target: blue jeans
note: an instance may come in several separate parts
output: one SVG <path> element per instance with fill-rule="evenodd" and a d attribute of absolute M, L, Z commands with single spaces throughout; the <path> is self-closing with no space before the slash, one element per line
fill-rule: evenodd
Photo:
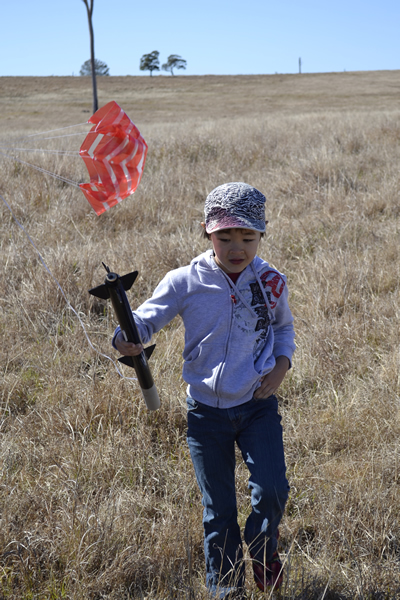
<path fill-rule="evenodd" d="M 244 587 L 244 572 L 242 543 L 240 530 L 237 520 L 237 509 L 235 483 L 235 441 L 250 472 L 249 485 L 252 509 L 244 528 L 244 539 L 249 548 L 252 557 L 262 562 L 270 560 L 277 548 L 277 529 L 283 514 L 289 491 L 289 487 L 286 477 L 281 421 L 276 396 L 265 399 L 254 399 L 236 407 L 225 409 L 214 408 L 200 403 L 192 398 L 187 397 L 188 413 L 188 427 L 187 438 L 198 484 L 202 495 L 205 557 L 206 563 L 206 582 L 211 591 L 231 587 Z"/>

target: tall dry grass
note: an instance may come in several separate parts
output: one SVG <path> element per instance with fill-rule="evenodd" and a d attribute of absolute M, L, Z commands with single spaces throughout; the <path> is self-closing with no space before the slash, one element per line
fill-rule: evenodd
<path fill-rule="evenodd" d="M 136 195 L 100 217 L 95 216 L 80 191 L 9 159 L 2 160 L 0 191 L 40 252 L 51 273 L 44 268 L 27 237 L 0 201 L 0 307 L 1 363 L 0 599 L 74 599 L 171 598 L 197 600 L 205 598 L 201 518 L 202 509 L 186 444 L 185 386 L 181 379 L 183 328 L 178 318 L 157 335 L 157 347 L 150 362 L 163 404 L 157 413 L 147 413 L 136 383 L 121 378 L 104 354 L 117 358 L 109 345 L 115 322 L 110 305 L 88 295 L 87 290 L 103 281 L 102 261 L 121 274 L 137 268 L 141 277 L 128 295 L 133 307 L 145 299 L 168 270 L 186 264 L 206 247 L 199 228 L 205 196 L 216 185 L 231 180 L 247 180 L 267 194 L 269 226 L 260 254 L 287 275 L 297 334 L 297 348 L 293 368 L 279 391 L 291 494 L 281 529 L 281 555 L 287 565 L 282 597 L 288 600 L 394 599 L 400 595 L 399 342 L 400 106 L 381 108 L 372 102 L 358 111 L 355 91 L 348 111 L 323 104 L 315 113 L 297 89 L 299 101 L 292 111 L 272 111 L 252 117 L 233 111 L 201 119 L 188 107 L 180 122 L 153 123 L 142 107 L 142 132 L 150 147 L 144 177 Z M 79 181 L 86 177 L 78 159 L 35 156 L 36 162 Z M 246 469 L 239 459 L 237 469 L 239 517 L 243 525 L 249 509 Z M 25 129 L 27 107 L 19 97 L 20 117 L 2 123 L 2 138 L 9 141 Z M 53 277 L 58 281 L 100 354 L 91 349 L 76 314 L 69 308 Z M 58 108 L 40 125 L 43 130 L 57 125 Z M 262 597 L 255 591 L 249 567 L 247 582 L 249 596 Z M 213 93 L 218 104 L 225 80 Z M 204 99 L 200 83 L 197 90 L 200 106 Z M 181 92 L 172 90 L 165 103 Z M 243 77 L 241 95 L 249 82 Z"/>

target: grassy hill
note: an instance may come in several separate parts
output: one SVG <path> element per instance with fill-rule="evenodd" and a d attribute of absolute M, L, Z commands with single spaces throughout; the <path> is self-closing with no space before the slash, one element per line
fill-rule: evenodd
<path fill-rule="evenodd" d="M 134 196 L 97 218 L 79 189 L 18 161 L 28 162 L 77 182 L 88 180 L 78 150 L 88 126 L 72 130 L 22 140 L 29 135 L 85 122 L 91 113 L 91 84 L 89 78 L 0 78 L 0 195 L 10 206 L 23 231 L 0 198 L 0 363 L 1 367 L 0 406 L 0 599 L 205 599 L 202 535 L 202 508 L 186 443 L 185 385 L 181 378 L 183 329 L 178 318 L 157 335 L 151 366 L 163 406 L 155 413 L 147 412 L 136 382 L 121 378 L 108 357 L 117 358 L 109 343 L 116 323 L 111 306 L 86 292 L 104 279 L 103 261 L 120 274 L 137 269 L 141 275 L 128 295 L 133 309 L 148 296 L 168 270 L 186 264 L 208 246 L 199 231 L 205 197 L 217 185 L 229 181 L 247 181 L 266 193 L 269 226 L 259 254 L 287 275 L 297 337 L 293 368 L 279 392 L 291 493 L 281 530 L 280 551 L 287 568 L 281 598 L 293 600 L 396 599 L 400 593 L 399 309 L 400 303 L 400 71 L 377 72 L 223 77 L 105 77 L 98 80 L 100 106 L 115 99 L 134 121 L 150 146 L 142 182 Z M 242 526 L 249 512 L 248 474 L 238 455 L 237 474 L 239 517 Z M 248 565 L 248 598 L 261 598 Z M 4 149 L 30 147 L 35 153 Z M 73 154 L 52 154 L 62 148 Z"/>

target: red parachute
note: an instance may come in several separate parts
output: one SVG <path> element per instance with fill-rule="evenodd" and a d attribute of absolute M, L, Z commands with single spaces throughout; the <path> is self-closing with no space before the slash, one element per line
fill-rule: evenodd
<path fill-rule="evenodd" d="M 148 146 L 135 125 L 115 101 L 111 101 L 94 113 L 88 122 L 94 124 L 81 146 L 79 153 L 86 165 L 90 178 L 90 183 L 79 184 L 81 189 L 98 216 L 136 191 L 140 182 L 146 158 Z"/>

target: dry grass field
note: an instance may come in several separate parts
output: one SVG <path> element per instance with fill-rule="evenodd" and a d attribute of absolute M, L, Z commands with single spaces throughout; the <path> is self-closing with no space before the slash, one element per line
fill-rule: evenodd
<path fill-rule="evenodd" d="M 291 494 L 281 529 L 280 552 L 286 566 L 282 600 L 386 600 L 400 598 L 400 281 L 400 71 L 352 73 L 222 77 L 111 77 L 98 80 L 100 106 L 113 99 L 125 109 L 150 145 L 143 180 L 136 194 L 97 218 L 79 189 L 18 162 L 22 159 L 78 182 L 88 180 L 77 152 L 84 135 L 43 141 L 23 136 L 85 122 L 91 113 L 91 86 L 87 78 L 0 78 L 0 193 L 26 232 L 22 231 L 0 198 L 0 409 L 0 600 L 205 599 L 201 517 L 202 508 L 186 443 L 185 386 L 181 378 L 183 330 L 178 318 L 158 334 L 151 364 L 163 406 L 155 414 L 147 411 L 136 383 L 120 377 L 109 357 L 117 358 L 109 343 L 115 324 L 111 306 L 88 295 L 88 289 L 104 281 L 103 261 L 120 274 L 137 269 L 141 275 L 128 295 L 133 308 L 146 298 L 167 271 L 184 264 L 208 246 L 199 231 L 204 200 L 209 190 L 226 181 L 247 181 L 266 193 L 269 227 L 259 253 L 287 275 L 298 343 L 293 366 L 279 393 Z M 249 508 L 246 467 L 238 459 L 237 480 L 240 521 L 244 524 Z M 33 148 L 74 150 L 77 156 L 9 151 L 29 144 Z M 270 597 L 256 591 L 248 563 L 247 592 L 253 600 Z"/>

